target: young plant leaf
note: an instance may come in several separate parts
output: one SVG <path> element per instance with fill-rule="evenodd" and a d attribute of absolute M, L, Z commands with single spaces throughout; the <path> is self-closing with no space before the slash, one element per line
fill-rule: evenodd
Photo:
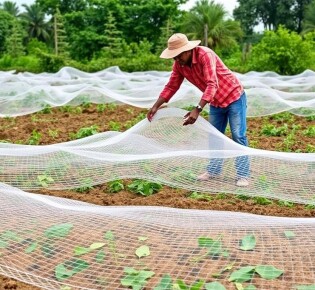
<path fill-rule="evenodd" d="M 283 274 L 283 271 L 274 267 L 275 266 L 265 265 L 255 266 L 255 272 L 261 276 L 263 278 L 268 280 L 272 280 L 277 278 Z"/>
<path fill-rule="evenodd" d="M 233 272 L 230 276 L 229 281 L 232 282 L 246 282 L 251 280 L 253 276 L 255 271 L 255 267 L 251 266 L 245 266 L 247 267 L 243 267 L 238 270 Z"/>
<path fill-rule="evenodd" d="M 133 290 L 139 290 L 143 289 L 143 288 L 147 282 L 146 280 L 152 277 L 155 273 L 151 271 L 143 271 L 145 270 L 139 271 L 135 270 L 134 268 L 126 267 L 124 270 L 124 271 L 127 275 L 122 279 L 121 278 L 121 283 L 123 286 L 132 287 Z"/>
<path fill-rule="evenodd" d="M 102 263 L 104 261 L 105 257 L 105 252 L 103 250 L 99 250 L 96 255 L 95 258 L 96 262 L 98 263 Z"/>
<path fill-rule="evenodd" d="M 102 248 L 105 244 L 106 243 L 94 243 L 92 244 L 88 247 L 92 250 L 94 250 Z"/>
<path fill-rule="evenodd" d="M 62 281 L 73 276 L 74 275 L 84 270 L 89 267 L 89 265 L 86 261 L 78 259 L 72 259 L 74 260 L 67 261 L 63 263 L 59 264 L 55 267 L 55 277 L 58 279 L 56 280 Z"/>
<path fill-rule="evenodd" d="M 149 237 L 141 236 L 137 238 L 139 239 L 137 240 L 142 241 L 146 241 L 148 238 Z"/>
<path fill-rule="evenodd" d="M 315 290 L 315 284 L 311 284 L 313 285 L 298 285 L 296 286 L 296 290 Z"/>
<path fill-rule="evenodd" d="M 211 283 L 206 283 L 205 285 L 205 289 L 208 290 L 226 290 L 226 289 L 221 283 L 217 282 L 209 282 Z"/>
<path fill-rule="evenodd" d="M 140 258 L 145 257 L 150 255 L 150 251 L 148 246 L 144 245 L 141 246 L 137 249 L 135 253 L 136 253 L 136 255 Z"/>
<path fill-rule="evenodd" d="M 172 290 L 172 280 L 170 275 L 169 274 L 165 274 L 162 278 L 158 285 L 156 287 L 155 286 L 153 290 Z"/>
<path fill-rule="evenodd" d="M 295 233 L 292 231 L 284 231 L 284 234 L 287 239 L 293 239 L 295 237 Z"/>
<path fill-rule="evenodd" d="M 36 250 L 38 244 L 39 243 L 35 242 L 30 245 L 25 249 L 25 253 L 27 254 L 31 253 Z"/>
<path fill-rule="evenodd" d="M 62 238 L 67 236 L 72 228 L 73 228 L 73 225 L 69 223 L 66 223 L 62 224 L 54 225 L 47 229 L 44 234 L 48 238 Z"/>
<path fill-rule="evenodd" d="M 255 248 L 256 244 L 256 240 L 255 236 L 251 234 L 246 236 L 241 240 L 241 244 L 240 249 L 246 251 L 253 250 Z"/>
<path fill-rule="evenodd" d="M 79 247 L 75 247 L 74 250 L 74 255 L 77 256 L 83 255 L 88 253 L 91 252 L 91 249 L 89 248 L 78 246 Z"/>

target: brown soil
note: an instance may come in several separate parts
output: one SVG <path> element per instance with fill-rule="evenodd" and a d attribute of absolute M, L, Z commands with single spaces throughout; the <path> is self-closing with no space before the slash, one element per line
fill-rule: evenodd
<path fill-rule="evenodd" d="M 144 117 L 147 110 L 124 105 L 113 108 L 108 108 L 102 112 L 98 112 L 96 104 L 91 106 L 68 109 L 54 108 L 50 114 L 39 113 L 13 118 L 6 118 L 0 119 L 0 140 L 15 143 L 29 144 L 35 131 L 41 134 L 39 145 L 66 142 L 72 139 L 75 134 L 82 128 L 94 125 L 98 126 L 98 132 L 113 130 L 113 126 L 120 126 L 119 131 L 124 131 Z M 305 207 L 305 205 L 284 205 L 274 200 L 270 205 L 261 205 L 253 199 L 242 199 L 235 195 L 212 194 L 210 201 L 206 197 L 196 200 L 188 196 L 192 193 L 186 190 L 172 188 L 165 186 L 156 194 L 146 197 L 125 190 L 117 193 L 109 193 L 107 183 L 96 186 L 88 192 L 80 193 L 71 190 L 63 191 L 43 190 L 37 192 L 44 194 L 79 200 L 100 205 L 125 205 L 162 206 L 189 209 L 232 211 L 239 211 L 262 215 L 296 217 L 315 217 L 315 209 Z M 269 150 L 306 152 L 315 145 L 314 137 L 307 137 L 302 133 L 307 127 L 315 125 L 315 121 L 310 119 L 287 114 L 277 116 L 248 119 L 248 136 L 251 147 Z M 286 123 L 290 132 L 296 125 L 300 126 L 289 145 L 284 143 L 285 136 L 277 137 L 262 136 L 261 132 L 263 125 L 268 123 L 280 126 Z M 0 276 L 0 289 L 17 289 L 34 290 L 39 288 L 27 285 L 10 278 Z M 130 181 L 124 180 L 125 185 Z"/>

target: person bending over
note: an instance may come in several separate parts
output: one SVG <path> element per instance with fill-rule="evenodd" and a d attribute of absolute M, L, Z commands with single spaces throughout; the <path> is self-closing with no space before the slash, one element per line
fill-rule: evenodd
<path fill-rule="evenodd" d="M 181 33 L 174 33 L 168 40 L 167 47 L 159 57 L 169 59 L 173 58 L 174 62 L 171 75 L 169 80 L 160 94 L 159 97 L 147 114 L 147 119 L 151 121 L 161 105 L 168 102 L 180 87 L 185 78 L 203 92 L 201 99 L 194 109 L 185 115 L 183 125 L 194 124 L 206 104 L 210 104 L 209 117 L 209 122 L 218 130 L 224 134 L 228 123 L 229 123 L 232 135 L 232 139 L 237 143 L 248 147 L 248 142 L 246 134 L 246 112 L 247 104 L 246 95 L 242 85 L 235 75 L 227 67 L 214 51 L 207 47 L 199 46 L 201 40 L 195 40 L 189 41 L 186 35 Z M 236 177 L 236 186 L 249 186 L 249 161 L 248 156 L 238 156 L 235 163 L 237 176 Z M 212 158 L 207 167 L 207 171 L 196 178 L 201 181 L 205 181 L 210 180 L 221 174 L 223 162 L 222 158 Z"/>

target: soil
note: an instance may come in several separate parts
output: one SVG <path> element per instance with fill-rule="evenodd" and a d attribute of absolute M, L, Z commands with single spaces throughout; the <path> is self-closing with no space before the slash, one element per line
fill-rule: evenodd
<path fill-rule="evenodd" d="M 94 105 L 85 105 L 87 106 L 57 108 L 24 116 L 12 118 L 0 118 L 0 142 L 6 142 L 26 144 L 34 144 L 43 145 L 70 141 L 81 128 L 96 126 L 99 133 L 113 129 L 114 125 L 120 131 L 124 131 L 145 117 L 147 110 L 126 105 L 110 106 L 106 107 L 104 111 L 100 112 L 100 106 Z M 315 217 L 315 209 L 304 205 L 294 204 L 284 204 L 274 200 L 271 204 L 263 205 L 252 199 L 242 199 L 236 195 L 218 194 L 203 196 L 199 199 L 193 199 L 188 196 L 192 193 L 186 190 L 172 188 L 165 186 L 156 194 L 146 197 L 124 190 L 117 193 L 110 193 L 107 184 L 99 184 L 87 192 L 79 193 L 74 190 L 58 191 L 44 189 L 36 192 L 44 194 L 79 200 L 90 203 L 107 206 L 112 205 L 125 205 L 160 206 L 178 208 L 246 212 L 261 215 L 295 217 Z M 303 131 L 310 126 L 315 126 L 315 121 L 311 118 L 305 118 L 286 113 L 274 116 L 248 119 L 248 137 L 251 147 L 269 150 L 306 152 L 315 145 L 314 137 L 304 136 Z M 293 138 L 294 142 L 288 144 L 284 142 L 285 136 L 270 137 L 261 134 L 262 129 L 265 124 L 273 124 L 279 127 L 287 123 L 289 132 L 299 126 Z M 34 290 L 39 288 L 25 284 L 7 277 L 0 276 L 0 289 L 15 289 Z M 34 132 L 40 133 L 40 138 L 36 139 Z M 124 180 L 124 184 L 128 184 L 129 180 Z"/>

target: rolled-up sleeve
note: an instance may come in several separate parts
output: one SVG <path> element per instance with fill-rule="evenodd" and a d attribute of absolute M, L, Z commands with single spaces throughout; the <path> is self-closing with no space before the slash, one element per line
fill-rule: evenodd
<path fill-rule="evenodd" d="M 184 79 L 184 76 L 178 71 L 176 62 L 174 63 L 172 72 L 170 78 L 168 82 L 165 86 L 163 90 L 160 94 L 160 97 L 164 98 L 166 101 L 167 102 L 171 99 L 173 95 L 177 92 L 181 85 Z"/>

